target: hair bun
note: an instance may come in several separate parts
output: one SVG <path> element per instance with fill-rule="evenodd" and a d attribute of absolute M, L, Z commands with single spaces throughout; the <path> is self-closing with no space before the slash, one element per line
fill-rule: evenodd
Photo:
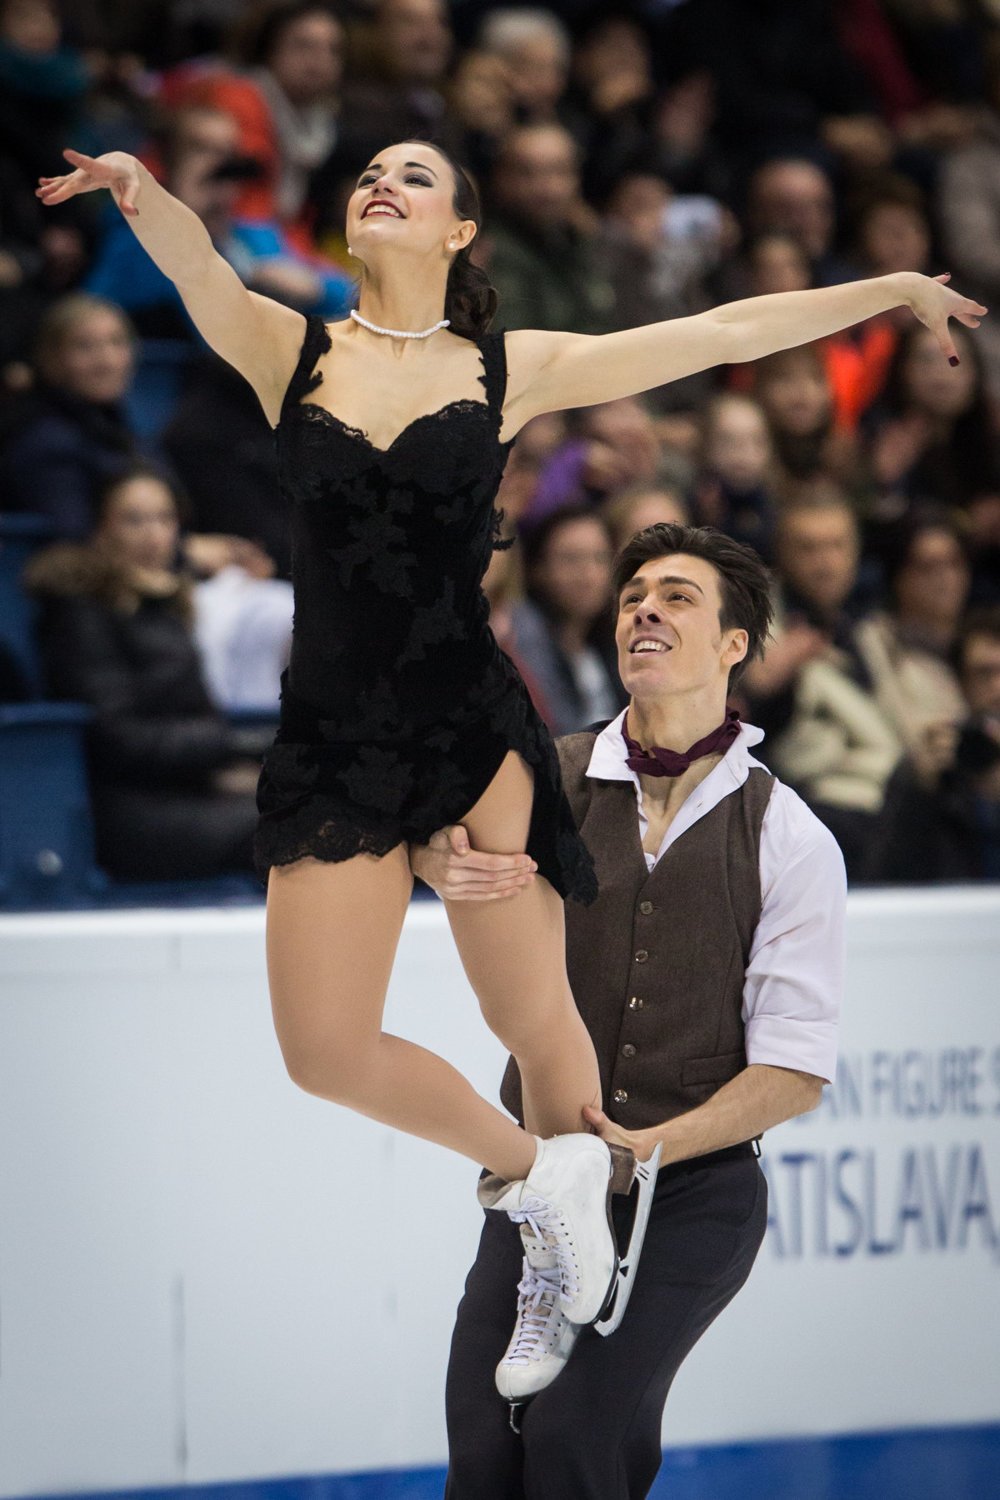
<path fill-rule="evenodd" d="M 495 315 L 498 303 L 498 295 L 484 271 L 472 262 L 467 248 L 460 251 L 452 263 L 447 282 L 444 315 L 449 319 L 451 332 L 474 340 L 487 331 Z"/>

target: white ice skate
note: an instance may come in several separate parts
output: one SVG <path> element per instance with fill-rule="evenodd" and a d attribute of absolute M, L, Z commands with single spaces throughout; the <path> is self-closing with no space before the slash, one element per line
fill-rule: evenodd
<path fill-rule="evenodd" d="M 536 1159 L 526 1179 L 512 1183 L 494 1176 L 480 1181 L 479 1201 L 486 1208 L 507 1212 L 514 1221 L 522 1223 L 555 1255 L 561 1308 L 572 1323 L 582 1326 L 592 1323 L 602 1314 L 615 1290 L 619 1258 L 610 1209 L 612 1193 L 628 1193 L 636 1176 L 636 1160 L 631 1150 L 606 1144 L 599 1137 L 584 1133 L 574 1133 L 539 1141 Z"/>
<path fill-rule="evenodd" d="M 620 1325 L 630 1298 L 637 1264 L 644 1239 L 656 1184 L 662 1147 L 658 1144 L 646 1162 L 637 1163 L 635 1175 L 636 1203 L 626 1246 L 621 1252 L 616 1272 L 614 1289 L 605 1310 L 593 1325 L 598 1333 L 606 1337 L 615 1331 Z"/>
<path fill-rule="evenodd" d="M 560 1298 L 561 1281 L 557 1254 L 523 1226 L 522 1230 L 525 1252 L 522 1277 L 518 1287 L 518 1306 L 514 1331 L 506 1352 L 496 1369 L 496 1386 L 501 1395 L 512 1404 L 525 1402 L 550 1384 L 564 1367 L 579 1331 L 563 1313 Z"/>

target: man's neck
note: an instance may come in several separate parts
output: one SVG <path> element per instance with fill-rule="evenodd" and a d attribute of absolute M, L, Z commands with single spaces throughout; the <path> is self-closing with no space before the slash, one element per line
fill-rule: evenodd
<path fill-rule="evenodd" d="M 647 750 L 654 746 L 683 753 L 722 724 L 726 716 L 726 700 L 724 695 L 714 694 L 642 703 L 631 697 L 625 722 L 629 736 Z M 723 751 L 698 758 L 678 777 L 639 775 L 644 805 L 655 807 L 671 817 L 690 794 L 721 761 Z"/>

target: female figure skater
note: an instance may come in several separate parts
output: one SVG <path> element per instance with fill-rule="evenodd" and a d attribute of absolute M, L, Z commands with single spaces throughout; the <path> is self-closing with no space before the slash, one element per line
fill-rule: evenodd
<path fill-rule="evenodd" d="M 556 1251 L 565 1312 L 578 1325 L 598 1318 L 614 1281 L 617 1257 L 607 1210 L 611 1190 L 627 1190 L 638 1164 L 583 1130 L 582 1108 L 600 1105 L 601 1084 L 593 1047 L 573 1002 L 565 971 L 562 898 L 594 899 L 595 874 L 562 790 L 554 747 L 510 661 L 496 647 L 479 584 L 498 534 L 493 500 L 516 431 L 536 414 L 610 401 L 722 363 L 756 359 L 908 302 L 950 357 L 949 316 L 975 327 L 984 309 L 923 275 L 904 273 L 839 286 L 749 299 L 694 316 L 596 337 L 536 331 L 488 333 L 497 297 L 468 255 L 480 223 L 476 192 L 461 168 L 430 142 L 407 141 L 387 147 L 360 177 L 346 212 L 348 240 L 362 268 L 359 309 L 332 326 L 249 291 L 215 250 L 200 220 L 166 192 L 134 157 L 114 151 L 95 160 L 67 150 L 73 172 L 41 182 L 37 195 L 47 203 L 106 186 L 154 262 L 173 280 L 204 339 L 250 382 L 276 434 L 282 479 L 293 503 L 295 625 L 278 734 L 260 772 L 256 858 L 267 879 L 267 962 L 276 1029 L 290 1075 L 305 1089 L 465 1154 L 495 1174 L 479 1187 L 482 1203 L 508 1212 Z M 516 901 L 446 903 L 449 921 L 487 1022 L 518 1061 L 524 1085 L 525 1131 L 486 1101 L 443 1059 L 381 1030 L 384 997 L 412 885 L 407 845 L 460 821 L 477 851 L 528 853 L 525 882 Z"/>

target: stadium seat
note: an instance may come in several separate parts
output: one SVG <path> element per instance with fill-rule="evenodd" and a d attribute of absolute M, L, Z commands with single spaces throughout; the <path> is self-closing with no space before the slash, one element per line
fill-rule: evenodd
<path fill-rule="evenodd" d="M 0 515 L 0 639 L 12 655 L 32 694 L 42 696 L 44 688 L 34 637 L 36 603 L 21 586 L 21 574 L 31 555 L 52 540 L 54 530 L 51 520 L 41 515 L 9 513 Z"/>
<path fill-rule="evenodd" d="M 184 386 L 187 370 L 196 352 L 192 344 L 182 339 L 166 339 L 144 338 L 141 342 L 134 377 L 125 399 L 125 405 L 132 430 L 143 440 L 156 442 L 173 415 Z"/>
<path fill-rule="evenodd" d="M 178 881 L 131 881 L 113 877 L 96 864 L 93 816 L 87 775 L 85 733 L 94 711 L 84 703 L 35 702 L 0 706 L 0 911 L 75 909 L 128 906 L 184 906 L 261 904 L 265 891 L 251 871 Z"/>
<path fill-rule="evenodd" d="M 94 864 L 92 823 L 84 751 L 84 733 L 93 711 L 81 703 L 39 703 L 0 705 L 0 910 L 92 906 L 105 880 Z"/>

